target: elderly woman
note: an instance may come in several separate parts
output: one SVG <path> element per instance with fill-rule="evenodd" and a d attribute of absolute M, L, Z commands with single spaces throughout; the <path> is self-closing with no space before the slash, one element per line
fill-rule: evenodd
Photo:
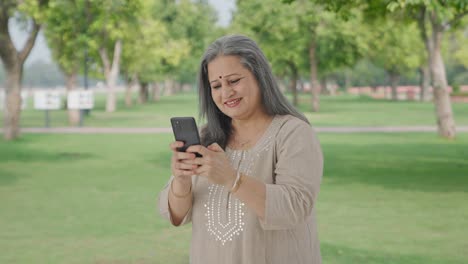
<path fill-rule="evenodd" d="M 307 119 L 293 107 L 281 93 L 266 58 L 254 41 L 244 36 L 234 35 L 220 38 L 209 46 L 201 61 L 199 76 L 199 99 L 201 115 L 207 122 L 201 132 L 202 145 L 191 146 L 184 152 L 176 152 L 177 148 L 183 146 L 183 142 L 173 142 L 170 146 L 173 153 L 171 167 L 173 175 L 159 197 L 159 212 L 175 226 L 192 222 L 192 235 L 190 259 L 192 264 L 205 263 L 245 263 L 259 264 L 266 263 L 308 263 L 321 263 L 321 259 L 315 214 L 316 203 L 323 171 L 323 158 L 320 144 Z M 203 157 L 197 157 L 194 153 L 199 153 Z"/>

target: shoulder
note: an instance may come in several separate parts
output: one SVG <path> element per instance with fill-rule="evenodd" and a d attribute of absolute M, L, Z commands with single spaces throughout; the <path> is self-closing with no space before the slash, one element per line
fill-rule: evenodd
<path fill-rule="evenodd" d="M 307 137 L 315 134 L 314 130 L 310 124 L 299 118 L 291 115 L 280 115 L 282 116 L 277 116 L 279 124 L 279 128 L 277 134 L 277 139 L 283 140 L 291 136 L 298 137 L 302 137 L 306 136 Z"/>
<path fill-rule="evenodd" d="M 277 132 L 275 140 L 276 150 L 280 153 L 293 153 L 298 152 L 305 153 L 303 152 L 312 153 L 319 153 L 319 155 L 311 155 L 315 157 L 321 155 L 321 149 L 320 142 L 316 133 L 312 126 L 308 123 L 301 119 L 294 116 L 288 115 L 280 116 L 280 126 Z"/>

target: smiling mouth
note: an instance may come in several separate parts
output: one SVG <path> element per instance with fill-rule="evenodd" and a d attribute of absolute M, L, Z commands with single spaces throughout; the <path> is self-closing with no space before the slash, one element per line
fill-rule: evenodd
<path fill-rule="evenodd" d="M 242 99 L 243 98 L 238 98 L 236 99 L 230 100 L 225 102 L 224 104 L 228 107 L 235 107 L 239 104 Z"/>

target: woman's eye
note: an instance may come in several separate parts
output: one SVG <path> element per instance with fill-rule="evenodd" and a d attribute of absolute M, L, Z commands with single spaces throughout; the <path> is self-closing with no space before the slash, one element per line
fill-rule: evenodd
<path fill-rule="evenodd" d="M 231 84 L 235 84 L 239 82 L 240 80 L 241 79 L 238 79 L 230 81 Z"/>
<path fill-rule="evenodd" d="M 222 86 L 220 85 L 215 85 L 217 86 L 213 86 L 212 89 L 218 89 Z"/>

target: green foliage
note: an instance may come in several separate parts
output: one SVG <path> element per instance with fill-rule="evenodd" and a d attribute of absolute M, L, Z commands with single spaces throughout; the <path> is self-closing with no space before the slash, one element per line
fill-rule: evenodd
<path fill-rule="evenodd" d="M 45 33 L 54 58 L 64 72 L 68 74 L 79 71 L 84 59 L 86 49 L 91 59 L 87 63 L 91 62 L 90 68 L 94 76 L 102 75 L 101 59 L 98 53 L 99 48 L 105 48 L 113 51 L 115 41 L 124 39 L 127 33 L 132 27 L 136 25 L 136 18 L 139 14 L 141 7 L 140 0 L 130 1 L 125 0 L 119 1 L 108 0 L 104 1 L 82 0 L 51 0 L 49 4 L 49 9 L 47 13 L 47 25 Z M 112 56 L 113 52 L 107 52 Z"/>
<path fill-rule="evenodd" d="M 370 40 L 370 48 L 368 54 L 369 58 L 377 65 L 394 74 L 400 75 L 410 73 L 424 62 L 424 47 L 418 33 L 418 29 L 415 23 L 408 24 L 400 23 L 394 20 L 384 20 L 375 22 L 368 27 L 372 37 Z"/>
<path fill-rule="evenodd" d="M 165 78 L 174 78 L 182 82 L 194 83 L 200 57 L 208 44 L 214 38 L 215 28 L 215 16 L 214 11 L 205 1 L 160 1 L 142 1 L 143 7 L 138 19 L 138 24 L 133 27 L 131 31 L 127 32 L 125 49 L 123 55 L 123 71 L 129 76 L 136 74 L 143 82 L 159 81 Z"/>
<path fill-rule="evenodd" d="M 294 1 L 289 4 L 271 0 L 267 1 L 253 0 L 255 1 L 239 1 L 234 18 L 234 25 L 232 31 L 246 34 L 257 40 L 271 62 L 275 71 L 279 75 L 285 75 L 293 65 L 304 75 L 309 75 L 309 46 L 311 41 L 315 41 L 317 46 L 316 52 L 319 74 L 326 75 L 339 69 L 354 65 L 364 52 L 366 45 L 363 37 L 365 33 L 359 31 L 358 23 L 360 18 L 358 11 L 353 11 L 349 19 L 345 20 L 326 10 L 320 5 L 315 4 L 311 1 Z"/>
<path fill-rule="evenodd" d="M 86 15 L 86 1 L 50 1 L 49 6 L 45 30 L 45 35 L 54 59 L 63 71 L 67 74 L 77 73 L 84 60 L 84 54 L 88 39 L 86 32 L 87 24 L 88 23 Z"/>
<path fill-rule="evenodd" d="M 21 16 L 26 16 L 29 18 L 34 19 L 37 23 L 41 24 L 45 22 L 47 18 L 47 7 L 49 0 L 25 0 L 23 1 L 11 1 L 13 2 L 17 2 L 18 6 L 17 11 L 19 11 Z"/>
<path fill-rule="evenodd" d="M 158 7 L 156 2 L 152 1 L 143 1 L 141 11 L 138 17 L 138 23 L 126 32 L 125 43 L 122 56 L 122 71 L 128 77 L 135 75 L 143 82 L 150 82 L 162 79 L 163 75 L 167 73 L 165 68 L 166 64 L 175 67 L 179 64 L 183 56 L 187 55 L 188 45 L 184 40 L 178 41 L 171 38 L 170 33 L 167 26 L 162 19 L 155 16 Z"/>
<path fill-rule="evenodd" d="M 197 1 L 184 0 L 172 2 L 166 5 L 163 9 L 155 9 L 154 13 L 161 17 L 168 27 L 171 38 L 186 45 L 186 53 L 181 56 L 179 64 L 174 68 L 170 63 L 167 68 L 168 75 L 173 77 L 181 82 L 192 83 L 196 82 L 196 75 L 198 71 L 200 58 L 209 44 L 221 35 L 220 30 L 216 25 L 216 14 L 214 9 L 209 5 L 207 1 Z M 164 10 L 161 15 L 159 10 Z"/>
<path fill-rule="evenodd" d="M 295 13 L 296 9 L 296 5 L 290 5 L 280 4 L 273 0 L 265 1 L 258 1 L 239 1 L 236 12 L 233 19 L 233 24 L 230 30 L 232 32 L 244 34 L 256 40 L 271 63 L 276 74 L 280 76 L 284 76 L 291 73 L 291 67 L 306 71 L 307 60 L 307 40 L 300 30 L 299 26 L 299 22 Z"/>
<path fill-rule="evenodd" d="M 377 66 L 367 59 L 363 59 L 356 64 L 351 70 L 351 86 L 360 86 L 367 87 L 365 86 L 375 87 L 383 85 L 386 85 L 386 71 L 382 68 Z"/>

